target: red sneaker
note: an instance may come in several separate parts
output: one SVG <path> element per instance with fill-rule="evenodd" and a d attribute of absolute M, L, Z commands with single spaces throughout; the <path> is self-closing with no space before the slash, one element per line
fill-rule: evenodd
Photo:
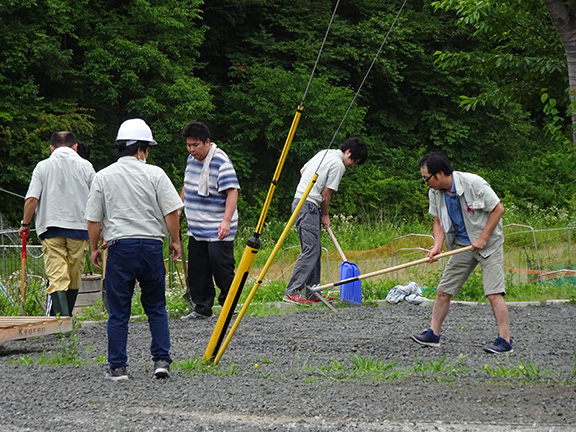
<path fill-rule="evenodd" d="M 337 298 L 333 297 L 328 297 L 323 295 L 324 299 L 329 302 L 333 301 Z M 314 297 L 310 299 L 313 302 L 321 302 L 320 298 Z"/>
<path fill-rule="evenodd" d="M 297 304 L 310 305 L 312 304 L 312 301 L 306 298 L 300 294 L 297 294 L 293 296 L 288 295 L 284 295 L 283 299 L 281 299 L 285 302 Z"/>

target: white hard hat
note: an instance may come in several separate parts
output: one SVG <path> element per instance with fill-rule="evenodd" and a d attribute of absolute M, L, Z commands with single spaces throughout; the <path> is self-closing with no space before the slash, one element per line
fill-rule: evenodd
<path fill-rule="evenodd" d="M 126 146 L 134 144 L 138 141 L 144 141 L 149 142 L 150 145 L 157 145 L 157 143 L 154 139 L 150 128 L 144 120 L 137 118 L 124 121 L 119 128 L 116 140 L 117 141 L 121 140 L 126 141 Z"/>

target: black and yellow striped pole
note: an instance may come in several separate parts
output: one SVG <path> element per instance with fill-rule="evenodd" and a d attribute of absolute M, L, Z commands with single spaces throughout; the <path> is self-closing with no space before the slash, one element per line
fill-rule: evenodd
<path fill-rule="evenodd" d="M 268 259 L 251 291 L 248 296 L 241 310 L 235 320 L 226 338 L 217 352 L 217 354 L 213 361 L 214 365 L 218 364 L 222 356 L 248 308 L 252 300 L 262 283 L 264 278 L 294 223 L 302 207 L 308 196 L 318 177 L 317 171 L 313 176 L 300 200 L 297 205 L 291 217 L 287 223 L 271 254 Z"/>
<path fill-rule="evenodd" d="M 303 110 L 302 104 L 300 104 L 295 114 L 281 155 L 278 162 L 256 229 L 252 237 L 248 241 L 226 299 L 204 354 L 203 359 L 204 363 L 209 363 L 213 361 L 215 356 L 219 350 L 227 329 L 229 325 L 253 263 L 260 246 L 260 237 L 271 201 L 273 196 L 289 150 Z"/>

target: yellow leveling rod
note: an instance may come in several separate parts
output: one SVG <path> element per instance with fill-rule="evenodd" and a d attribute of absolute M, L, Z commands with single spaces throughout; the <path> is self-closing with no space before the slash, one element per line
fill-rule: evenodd
<path fill-rule="evenodd" d="M 204 363 L 210 363 L 214 358 L 219 349 L 231 320 L 246 281 L 255 258 L 260 246 L 260 238 L 268 210 L 291 144 L 304 107 L 299 105 L 296 112 L 274 175 L 254 234 L 248 241 L 229 291 L 203 357 Z"/>
<path fill-rule="evenodd" d="M 246 312 L 254 296 L 261 285 L 265 276 L 294 223 L 299 213 L 318 177 L 317 171 L 313 176 L 287 224 L 260 274 L 257 281 L 254 285 L 228 334 L 228 335 L 220 348 L 213 362 L 214 365 L 218 364 L 238 326 Z"/>

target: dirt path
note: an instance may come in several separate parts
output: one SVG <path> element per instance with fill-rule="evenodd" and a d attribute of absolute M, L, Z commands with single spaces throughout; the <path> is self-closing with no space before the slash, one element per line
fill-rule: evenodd
<path fill-rule="evenodd" d="M 337 315 L 325 309 L 312 309 L 280 316 L 245 317 L 222 359 L 216 374 L 173 370 L 170 380 L 154 381 L 148 352 L 150 343 L 147 322 L 131 323 L 129 341 L 130 380 L 123 382 L 109 382 L 101 378 L 105 367 L 96 358 L 106 354 L 106 332 L 104 324 L 78 330 L 78 354 L 92 363 L 80 366 L 28 366 L 13 362 L 23 358 L 37 359 L 45 350 L 47 355 L 65 352 L 63 344 L 55 335 L 6 343 L 0 347 L 0 431 L 113 431 L 285 431 L 576 431 L 575 323 L 576 306 L 570 304 L 538 306 L 510 306 L 510 314 L 515 345 L 513 354 L 501 356 L 487 355 L 480 347 L 495 338 L 496 327 L 489 307 L 454 304 L 445 324 L 442 345 L 439 349 L 422 348 L 408 339 L 409 334 L 427 328 L 431 307 L 401 304 L 388 307 L 339 308 Z M 180 362 L 202 357 L 216 321 L 186 322 L 174 319 L 170 321 L 173 359 Z M 374 360 L 390 366 L 385 379 L 363 376 L 351 377 L 354 357 L 360 361 Z M 491 375 L 485 370 L 515 371 L 522 363 L 530 378 L 522 378 Z"/>

